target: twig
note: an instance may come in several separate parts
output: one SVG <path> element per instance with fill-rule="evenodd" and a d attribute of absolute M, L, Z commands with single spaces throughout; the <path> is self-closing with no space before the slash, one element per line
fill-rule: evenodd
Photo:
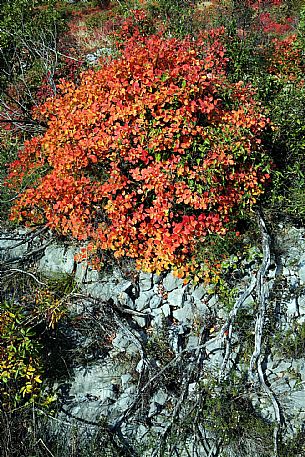
<path fill-rule="evenodd" d="M 12 246 L 8 246 L 4 248 L 0 247 L 0 251 L 7 251 L 13 249 L 31 241 L 35 238 L 39 236 L 39 235 L 47 230 L 47 226 L 43 226 L 42 228 L 37 231 L 35 229 L 33 232 L 29 232 L 24 235 L 22 235 L 21 241 L 16 243 Z M 12 237 L 0 237 L 0 241 L 18 241 L 18 238 Z"/>
<path fill-rule="evenodd" d="M 36 443 L 37 444 L 41 444 L 44 448 L 49 454 L 51 457 L 55 457 L 53 453 L 50 450 L 45 444 L 43 440 L 40 437 Z"/>
<path fill-rule="evenodd" d="M 52 242 L 52 240 L 50 240 L 42 246 L 29 252 L 28 252 L 23 256 L 16 257 L 11 259 L 6 260 L 2 263 L 5 265 L 19 262 L 20 261 L 24 261 L 30 257 L 31 257 L 45 250 Z"/>
<path fill-rule="evenodd" d="M 31 273 L 17 268 L 12 268 L 14 269 L 9 269 L 8 272 L 13 272 L 11 273 L 18 272 L 29 276 L 33 279 L 40 285 L 46 286 L 47 284 L 40 281 L 35 277 L 35 275 Z M 6 277 L 11 276 L 10 273 L 9 275 L 5 275 Z"/>

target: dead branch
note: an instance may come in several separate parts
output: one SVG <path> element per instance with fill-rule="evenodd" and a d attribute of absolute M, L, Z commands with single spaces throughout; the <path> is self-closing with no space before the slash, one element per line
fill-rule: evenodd
<path fill-rule="evenodd" d="M 4 278 L 9 278 L 9 277 L 14 275 L 16 272 L 19 273 L 26 275 L 30 277 L 38 284 L 44 286 L 48 285 L 38 280 L 35 275 L 29 272 L 17 268 L 13 268 L 8 270 L 7 270 L 4 275 Z"/>
<path fill-rule="evenodd" d="M 278 457 L 278 438 L 279 432 L 284 422 L 277 399 L 271 390 L 266 384 L 262 367 L 262 358 L 261 354 L 262 348 L 262 341 L 267 303 L 269 293 L 264 283 L 265 277 L 271 262 L 270 238 L 262 214 L 258 211 L 257 214 L 262 240 L 263 259 L 262 264 L 257 274 L 256 291 L 259 308 L 256 321 L 255 330 L 255 347 L 250 361 L 249 372 L 250 376 L 254 381 L 254 372 L 256 371 L 258 375 L 259 383 L 271 401 L 274 412 L 276 424 L 274 430 L 274 457 Z"/>
<path fill-rule="evenodd" d="M 232 339 L 233 325 L 238 312 L 247 299 L 251 294 L 255 288 L 257 278 L 253 275 L 251 282 L 247 288 L 236 302 L 232 310 L 229 315 L 228 319 L 223 326 L 219 333 L 217 338 L 223 337 L 226 331 L 228 333 L 226 339 L 226 349 L 224 359 L 221 367 L 219 373 L 218 377 L 220 382 L 225 377 L 227 364 L 230 358 L 231 340 Z"/>

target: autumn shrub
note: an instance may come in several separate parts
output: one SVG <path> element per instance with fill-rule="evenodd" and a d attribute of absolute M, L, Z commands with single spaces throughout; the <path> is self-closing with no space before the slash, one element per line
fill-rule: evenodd
<path fill-rule="evenodd" d="M 23 191 L 11 214 L 12 219 L 33 224 L 44 224 L 64 235 L 70 235 L 79 240 L 90 240 L 92 250 L 111 250 L 117 258 L 125 256 L 135 259 L 138 267 L 150 272 L 171 268 L 182 276 L 201 267 L 194 262 L 196 247 L 214 233 L 223 236 L 236 229 L 236 220 L 242 211 L 248 211 L 261 193 L 268 178 L 268 160 L 262 149 L 260 137 L 269 122 L 260 105 L 254 101 L 252 89 L 240 83 L 230 83 L 226 76 L 227 59 L 220 38 L 223 30 L 211 31 L 194 41 L 163 38 L 157 35 L 145 37 L 134 29 L 132 36 L 122 27 L 126 38 L 121 57 L 104 64 L 99 71 L 90 70 L 83 73 L 79 86 L 67 81 L 60 86 L 61 95 L 48 101 L 35 111 L 35 117 L 49 124 L 45 134 L 27 141 L 17 160 L 11 166 L 10 187 L 22 188 L 25 176 L 37 176 L 35 184 Z"/>

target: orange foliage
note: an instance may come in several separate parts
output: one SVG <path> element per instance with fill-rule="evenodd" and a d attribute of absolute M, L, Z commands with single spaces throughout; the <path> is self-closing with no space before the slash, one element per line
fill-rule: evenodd
<path fill-rule="evenodd" d="M 241 208 L 249 208 L 263 191 L 264 183 L 269 177 L 260 138 L 269 121 L 263 114 L 261 106 L 254 101 L 252 88 L 229 82 L 226 76 L 227 61 L 221 40 L 222 30 L 210 31 L 194 41 L 163 38 L 157 34 L 146 38 L 135 30 L 128 34 L 128 25 L 123 29 L 126 40 L 120 57 L 103 63 L 98 71 L 88 70 L 81 75 L 79 86 L 67 81 L 61 84 L 59 96 L 51 99 L 35 110 L 35 117 L 48 123 L 48 127 L 44 135 L 28 141 L 11 168 L 9 182 L 11 187 L 22 189 L 24 176 L 34 175 L 36 183 L 22 192 L 11 213 L 11 219 L 33 224 L 44 223 L 64 235 L 70 235 L 80 240 L 90 240 L 93 249 L 112 250 L 116 257 L 128 256 L 136 260 L 137 266 L 147 271 L 160 271 L 171 267 L 179 276 L 189 275 L 198 243 L 202 243 L 209 234 L 224 235 L 235 227 L 236 217 Z"/>
<path fill-rule="evenodd" d="M 281 79 L 293 81 L 304 77 L 305 66 L 302 54 L 302 50 L 297 44 L 297 36 L 294 34 L 284 38 L 274 38 L 272 41 L 272 54 L 269 60 L 269 67 L 268 69 L 270 73 L 275 75 Z"/>

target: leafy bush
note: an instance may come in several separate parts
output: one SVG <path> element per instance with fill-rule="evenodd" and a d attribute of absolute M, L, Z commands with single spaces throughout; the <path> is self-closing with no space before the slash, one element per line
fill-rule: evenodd
<path fill-rule="evenodd" d="M 189 40 L 165 39 L 158 35 L 146 37 L 128 23 L 121 29 L 125 43 L 120 58 L 104 64 L 100 70 L 83 72 L 79 86 L 65 81 L 60 87 L 61 95 L 48 101 L 36 110 L 35 117 L 49 125 L 46 133 L 27 142 L 18 159 L 11 165 L 10 186 L 21 189 L 25 176 L 36 176 L 35 185 L 23 191 L 11 214 L 12 219 L 33 224 L 47 224 L 54 230 L 81 240 L 92 239 L 92 249 L 112 250 L 116 257 L 128 256 L 135 259 L 138 267 L 148 271 L 172 268 L 182 276 L 201 266 L 194 264 L 194 254 L 199 243 L 203 243 L 210 234 L 226 235 L 230 231 L 236 231 L 236 221 L 241 212 L 248 210 L 262 192 L 268 176 L 269 162 L 262 149 L 260 137 L 269 122 L 260 105 L 253 100 L 253 89 L 240 83 L 230 83 L 225 75 L 227 60 L 220 38 L 223 30 L 210 31 L 194 41 Z"/>
<path fill-rule="evenodd" d="M 54 285 L 51 279 L 48 285 L 40 288 L 34 287 L 29 279 L 14 273 L 18 277 L 3 276 L 3 290 L 10 289 L 17 282 L 13 293 L 17 295 L 6 302 L 4 296 L 0 303 L 0 397 L 1 411 L 13 412 L 16 407 L 24 407 L 34 402 L 46 406 L 52 399 L 45 394 L 41 387 L 46 368 L 43 358 L 44 345 L 43 340 L 56 328 L 58 323 L 66 314 L 65 298 L 73 285 L 70 278 L 59 277 Z"/>
<path fill-rule="evenodd" d="M 268 149 L 274 165 L 272 176 L 272 186 L 264 201 L 268 208 L 268 212 L 277 218 L 286 217 L 292 218 L 296 222 L 304 221 L 304 204 L 305 200 L 304 189 L 304 74 L 303 37 L 304 33 L 303 14 L 301 9 L 299 22 L 297 17 L 300 6 L 296 1 L 274 1 L 250 2 L 226 2 L 226 10 L 219 20 L 225 27 L 224 43 L 230 60 L 228 69 L 229 77 L 232 81 L 242 80 L 251 84 L 257 89 L 256 96 L 264 105 L 270 118 L 272 127 L 264 138 L 265 145 Z"/>
<path fill-rule="evenodd" d="M 40 345 L 38 341 L 33 338 L 34 334 L 31 328 L 27 323 L 27 318 L 25 310 L 20 306 L 9 303 L 3 303 L 0 307 L 0 329 L 1 333 L 0 356 L 0 396 L 3 409 L 11 409 L 24 400 L 34 400 L 38 397 L 40 389 L 42 368 L 42 362 L 40 358 Z"/>

